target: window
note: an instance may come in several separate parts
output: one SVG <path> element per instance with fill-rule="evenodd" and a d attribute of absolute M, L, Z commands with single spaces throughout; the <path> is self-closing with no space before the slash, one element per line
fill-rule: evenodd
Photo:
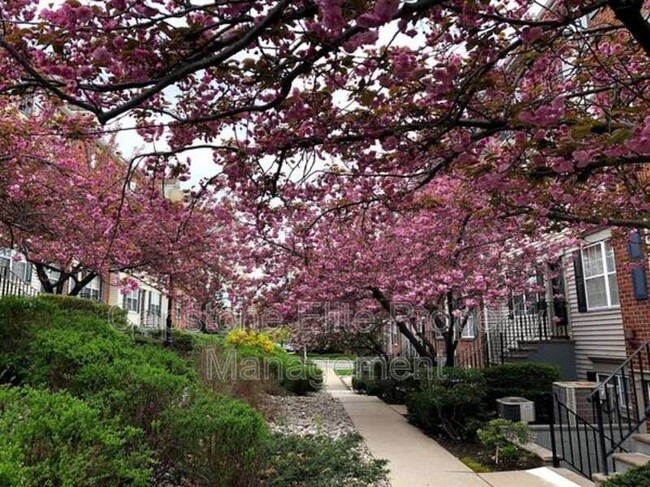
<path fill-rule="evenodd" d="M 476 314 L 474 310 L 470 311 L 464 327 L 463 328 L 461 334 L 461 339 L 475 339 L 477 334 L 476 331 Z M 466 317 L 462 315 L 461 320 Z M 462 321 L 459 323 L 462 324 Z"/>
<path fill-rule="evenodd" d="M 525 293 L 513 296 L 513 311 L 516 316 L 531 315 L 537 314 L 538 310 L 538 294 L 530 291 L 525 292 Z"/>
<path fill-rule="evenodd" d="M 0 277 L 8 277 L 11 265 L 11 256 L 10 258 L 11 251 L 4 249 L 0 250 Z"/>
<path fill-rule="evenodd" d="M 182 307 L 180 302 L 178 301 L 176 301 L 175 305 L 176 319 L 177 323 L 180 323 L 182 315 Z"/>
<path fill-rule="evenodd" d="M 629 409 L 633 402 L 631 391 L 631 386 L 629 378 L 624 378 L 620 375 L 616 375 L 613 381 L 610 381 L 608 385 L 609 389 L 608 395 L 610 403 L 610 407 L 614 409 Z M 610 374 L 596 372 L 596 380 L 599 384 L 607 380 L 612 375 Z"/>
<path fill-rule="evenodd" d="M 151 298 L 149 306 L 149 312 L 153 315 L 160 316 L 161 308 L 161 294 L 157 292 L 152 292 L 151 294 Z"/>
<path fill-rule="evenodd" d="M 582 256 L 587 309 L 591 310 L 616 306 L 619 304 L 619 298 L 618 287 L 616 279 L 616 273 L 614 253 L 610 241 L 604 241 L 585 247 L 582 251 Z"/>
<path fill-rule="evenodd" d="M 136 289 L 128 293 L 123 295 L 123 300 L 124 306 L 127 310 L 135 312 L 139 312 L 140 308 L 140 289 Z"/>
<path fill-rule="evenodd" d="M 150 300 L 148 308 L 148 321 L 151 326 L 159 326 L 161 322 L 160 320 L 161 312 L 161 293 L 152 291 L 150 295 Z"/>
<path fill-rule="evenodd" d="M 55 285 L 59 280 L 61 276 L 61 272 L 57 270 L 53 270 L 49 268 L 45 268 L 45 273 L 47 277 L 49 282 L 53 285 Z M 59 294 L 60 293 L 60 289 L 55 289 L 55 293 Z M 46 291 L 42 285 L 42 291 Z"/>
<path fill-rule="evenodd" d="M 30 264 L 24 261 L 13 261 L 12 270 L 13 274 L 27 284 L 31 283 L 32 273 L 32 269 Z"/>
<path fill-rule="evenodd" d="M 540 301 L 543 296 L 543 294 L 529 290 L 520 294 L 512 296 L 512 314 L 515 316 L 536 316 L 540 310 Z M 543 281 L 541 277 L 536 275 L 529 278 L 526 284 L 531 288 L 542 285 Z"/>
<path fill-rule="evenodd" d="M 84 287 L 79 293 L 79 297 L 96 301 L 102 301 L 102 288 L 101 277 L 97 276 L 84 286 Z"/>
<path fill-rule="evenodd" d="M 14 257 L 21 254 L 14 253 L 9 249 L 0 250 L 0 277 L 6 277 L 11 276 L 20 280 L 26 283 L 30 283 L 32 276 L 32 266 L 24 260 L 15 260 Z"/>

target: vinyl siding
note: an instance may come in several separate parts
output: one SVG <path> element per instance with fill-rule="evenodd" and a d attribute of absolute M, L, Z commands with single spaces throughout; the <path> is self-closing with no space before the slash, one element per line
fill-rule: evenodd
<path fill-rule="evenodd" d="M 110 285 L 108 295 L 108 304 L 112 306 L 124 307 L 124 298 L 116 285 Z M 132 325 L 136 326 L 140 326 L 143 318 L 141 313 L 129 310 L 127 313 L 127 318 Z M 161 327 L 166 317 L 168 302 L 166 295 L 163 294 L 161 300 Z M 138 278 L 140 289 L 150 292 L 160 293 L 160 291 Z M 126 274 L 118 273 L 117 279 L 126 277 Z M 148 298 L 144 308 L 146 312 L 148 305 Z M 142 303 L 140 303 L 140 309 L 142 309 Z"/>
<path fill-rule="evenodd" d="M 566 253 L 564 258 L 565 264 L 566 291 L 569 308 L 569 317 L 572 337 L 575 343 L 577 375 L 579 379 L 586 379 L 588 371 L 606 371 L 612 368 L 612 360 L 623 362 L 626 358 L 626 353 L 622 315 L 619 307 L 590 311 L 582 313 L 578 312 L 575 276 L 572 260 L 572 251 Z M 611 232 L 605 231 L 594 235 L 586 240 L 590 242 L 596 242 L 611 236 Z M 604 359 L 600 362 L 598 358 Z"/>

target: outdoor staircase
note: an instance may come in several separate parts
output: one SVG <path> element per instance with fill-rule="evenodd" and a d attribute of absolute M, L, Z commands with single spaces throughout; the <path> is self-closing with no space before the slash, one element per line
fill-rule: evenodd
<path fill-rule="evenodd" d="M 636 350 L 616 371 L 603 381 L 588 387 L 586 394 L 580 393 L 575 388 L 571 400 L 566 399 L 572 394 L 563 394 L 554 393 L 554 418 L 551 429 L 554 463 L 556 467 L 567 466 L 591 479 L 598 485 L 610 477 L 650 463 L 650 434 L 646 425 L 650 417 L 650 340 Z M 576 383 L 584 391 L 589 382 Z M 573 383 L 559 383 L 555 385 L 570 385 Z"/>
<path fill-rule="evenodd" d="M 612 458 L 616 469 L 614 473 L 607 474 L 597 473 L 593 475 L 593 480 L 597 487 L 614 476 L 627 472 L 631 469 L 640 467 L 650 463 L 650 434 L 636 434 L 631 437 L 631 452 L 619 453 L 612 454 Z"/>

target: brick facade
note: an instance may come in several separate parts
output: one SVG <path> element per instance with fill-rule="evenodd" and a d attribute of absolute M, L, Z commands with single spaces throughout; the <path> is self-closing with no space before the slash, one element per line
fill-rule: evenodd
<path fill-rule="evenodd" d="M 631 271 L 632 264 L 628 256 L 628 239 L 626 230 L 618 230 L 614 232 L 613 245 L 615 254 L 617 270 L 617 280 L 619 291 L 619 296 L 625 336 L 626 349 L 628 356 L 642 345 L 650 340 L 650 300 L 637 300 L 634 295 Z M 646 269 L 646 275 L 650 276 L 647 257 L 635 265 L 637 265 L 644 265 Z"/>

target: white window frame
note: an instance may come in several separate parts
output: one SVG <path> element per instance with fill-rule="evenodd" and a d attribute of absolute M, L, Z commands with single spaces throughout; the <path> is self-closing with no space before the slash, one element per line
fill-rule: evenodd
<path fill-rule="evenodd" d="M 7 249 L 0 249 L 0 260 L 5 261 L 7 262 L 6 266 L 2 265 L 0 269 L 7 269 L 8 274 L 11 270 L 12 261 L 11 256 L 11 250 Z M 4 275 L 4 271 L 0 272 L 0 277 L 9 277 Z"/>
<path fill-rule="evenodd" d="M 537 306 L 540 300 L 540 292 L 534 292 L 529 290 L 516 294 L 512 293 L 512 312 L 513 316 L 520 316 L 524 317 L 535 316 L 540 312 Z M 532 276 L 528 278 L 527 284 L 532 287 L 537 285 L 537 276 Z M 518 308 L 517 302 L 520 298 L 522 300 L 523 310 Z M 532 297 L 532 300 L 528 299 Z"/>
<path fill-rule="evenodd" d="M 182 305 L 180 301 L 176 300 L 175 305 L 175 315 L 177 322 L 180 322 L 182 317 Z"/>
<path fill-rule="evenodd" d="M 154 310 L 158 311 L 155 313 L 157 316 L 161 316 L 162 306 L 162 293 L 156 291 L 151 292 L 151 297 L 148 309 L 150 313 Z"/>
<path fill-rule="evenodd" d="M 612 254 L 614 250 L 611 244 L 611 240 L 607 239 L 586 246 L 581 248 L 580 255 L 582 263 L 583 273 L 583 282 L 585 293 L 585 299 L 588 311 L 611 309 L 620 307 L 620 293 L 618 298 L 618 302 L 614 303 L 612 298 L 612 294 L 610 286 L 610 275 L 616 279 L 617 272 L 614 253 L 614 266 L 613 270 L 609 269 L 607 258 L 607 244 L 612 250 Z M 589 289 L 587 285 L 588 280 L 601 279 L 601 277 L 604 281 L 607 304 L 603 306 L 591 306 L 589 296 Z M 585 250 L 596 247 L 600 247 L 602 266 L 603 264 L 603 272 L 597 275 L 587 276 L 585 256 Z M 617 293 L 620 292 L 617 286 Z"/>
<path fill-rule="evenodd" d="M 129 311 L 138 313 L 140 310 L 140 288 L 135 289 L 128 293 L 123 295 L 123 307 Z"/>
<path fill-rule="evenodd" d="M 616 389 L 618 393 L 618 404 L 612 404 L 611 407 L 619 407 L 622 409 L 627 410 L 631 409 L 626 405 L 632 405 L 634 396 L 632 395 L 630 379 L 626 377 L 624 382 L 622 375 L 618 374 L 615 375 L 616 383 Z M 596 382 L 600 384 L 609 378 L 613 374 L 607 373 L 596 372 Z M 628 396 L 627 401 L 625 397 L 626 392 Z M 611 398 L 614 395 L 610 395 Z"/>
<path fill-rule="evenodd" d="M 102 281 L 101 276 L 95 276 L 92 280 L 85 285 L 79 292 L 79 297 L 82 298 L 87 299 L 98 302 L 103 302 L 102 289 Z"/>
<path fill-rule="evenodd" d="M 477 338 L 476 321 L 476 314 L 475 310 L 469 311 L 469 316 L 465 324 L 465 325 L 461 331 L 460 338 L 463 340 L 474 340 Z"/>
<path fill-rule="evenodd" d="M 31 270 L 29 270 L 31 264 L 25 260 L 17 261 L 13 261 L 13 258 L 10 266 L 14 274 L 23 282 L 27 284 L 31 284 Z M 22 272 L 18 273 L 15 269 L 16 265 L 23 265 Z"/>
<path fill-rule="evenodd" d="M 8 273 L 12 274 L 26 284 L 30 284 L 32 275 L 31 264 L 25 259 L 23 255 L 10 249 L 0 249 L 0 259 L 7 261 L 6 267 L 0 265 L 0 268 L 6 268 Z M 16 272 L 15 267 L 18 264 L 23 264 L 24 266 L 21 273 Z M 14 258 L 15 255 L 21 255 L 21 260 L 17 262 Z M 4 277 L 0 271 L 0 277 Z"/>
<path fill-rule="evenodd" d="M 147 311 L 148 322 L 150 326 L 160 326 L 162 322 L 162 293 L 158 291 L 150 291 L 150 299 L 148 304 Z"/>

